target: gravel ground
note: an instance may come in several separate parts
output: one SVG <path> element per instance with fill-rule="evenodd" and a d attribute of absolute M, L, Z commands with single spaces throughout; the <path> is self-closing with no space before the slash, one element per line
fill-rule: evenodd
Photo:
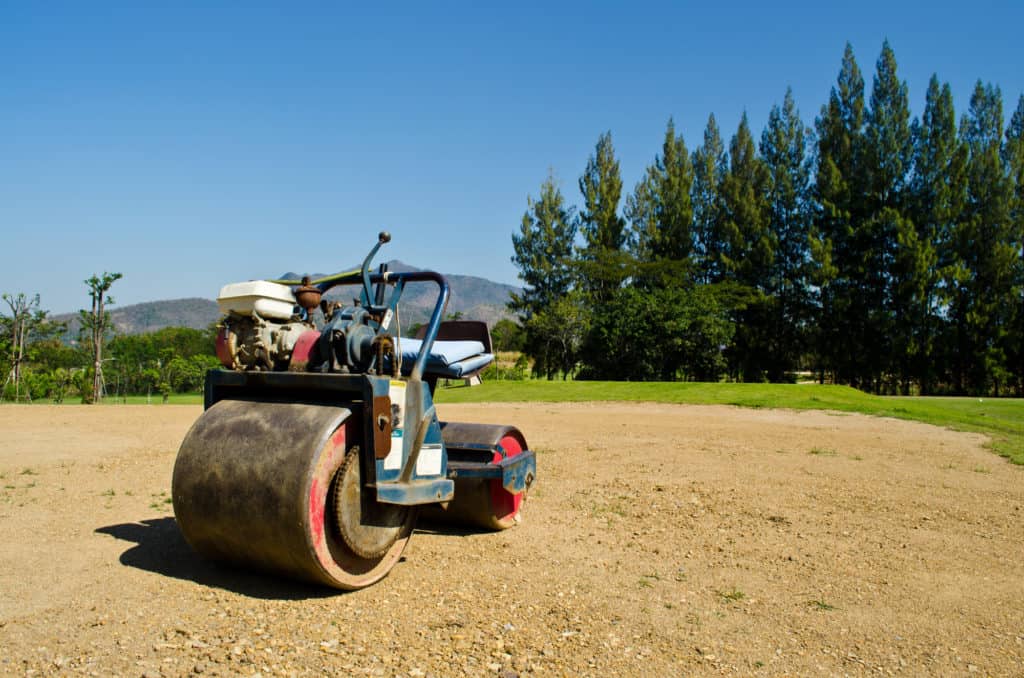
<path fill-rule="evenodd" d="M 423 525 L 390 576 L 370 589 L 344 594 L 228 569 L 203 561 L 182 541 L 170 510 L 170 479 L 176 448 L 200 408 L 180 406 L 2 406 L 0 416 L 0 675 L 178 676 L 182 675 L 569 676 L 650 675 L 1024 675 L 1024 472 L 983 449 L 984 438 L 909 422 L 826 413 L 646 404 L 440 405 L 444 419 L 517 424 L 538 454 L 538 479 L 519 527 L 500 533 L 476 533 Z"/>

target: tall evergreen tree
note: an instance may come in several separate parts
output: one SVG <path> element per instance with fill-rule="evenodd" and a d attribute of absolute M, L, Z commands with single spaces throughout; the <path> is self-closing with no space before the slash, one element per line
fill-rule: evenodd
<path fill-rule="evenodd" d="M 965 169 L 966 163 L 966 150 L 957 137 L 956 119 L 951 90 L 948 84 L 940 85 L 937 76 L 933 75 L 928 86 L 925 108 L 920 121 L 915 121 L 912 130 L 914 149 L 913 171 L 910 190 L 909 209 L 919 240 L 930 245 L 934 252 L 934 268 L 925 275 L 918 303 L 912 311 L 914 329 L 912 351 L 912 371 L 919 383 L 922 394 L 931 394 L 946 376 L 951 355 L 944 310 L 952 301 L 950 293 L 956 286 L 955 252 L 953 239 L 966 199 Z"/>
<path fill-rule="evenodd" d="M 809 311 L 808 250 L 811 217 L 810 190 L 811 166 L 807 151 L 808 132 L 796 108 L 791 89 L 787 89 L 782 107 L 773 106 L 760 142 L 760 152 L 769 176 L 767 192 L 769 215 L 769 229 L 775 241 L 775 254 L 765 289 L 772 297 L 771 314 L 768 321 L 769 361 L 766 367 L 769 381 L 782 381 L 786 372 L 795 369 L 799 359 L 806 347 L 806 326 Z"/>
<path fill-rule="evenodd" d="M 860 319 L 867 315 L 860 292 L 863 275 L 863 253 L 859 235 L 865 212 L 862 198 L 865 187 L 863 166 L 864 82 L 851 46 L 847 43 L 837 83 L 815 123 L 818 141 L 817 146 L 815 193 L 818 211 L 813 228 L 811 246 L 814 262 L 814 281 L 819 297 L 816 343 L 818 359 L 823 370 L 826 366 L 836 382 L 864 386 L 863 361 L 868 342 Z"/>
<path fill-rule="evenodd" d="M 889 340 L 878 343 L 892 352 L 888 361 L 878 360 L 877 369 L 889 368 L 896 379 L 900 394 L 910 395 L 912 384 L 923 382 L 922 363 L 929 362 L 930 352 L 926 327 L 930 320 L 928 313 L 931 300 L 937 262 L 937 254 L 934 244 L 923 238 L 912 220 L 891 211 L 882 214 L 892 231 L 893 257 L 888 270 L 888 309 L 883 308 L 876 327 L 885 328 L 889 333 Z"/>
<path fill-rule="evenodd" d="M 607 132 L 600 136 L 595 149 L 595 154 L 589 159 L 584 173 L 579 180 L 579 187 L 584 199 L 584 206 L 580 213 L 580 224 L 585 243 L 580 252 L 584 265 L 584 273 L 581 282 L 597 303 L 608 300 L 628 275 L 623 257 L 623 249 L 627 242 L 628 234 L 625 221 L 619 214 L 622 185 L 619 163 L 615 156 L 611 133 Z"/>
<path fill-rule="evenodd" d="M 768 329 L 770 273 L 773 268 L 777 245 L 776 235 L 769 228 L 770 213 L 767 195 L 769 176 L 768 169 L 757 154 L 745 113 L 730 143 L 729 168 L 721 188 L 722 262 L 724 278 L 746 293 L 745 308 L 739 310 L 734 344 L 729 351 L 733 374 L 747 381 L 764 381 L 768 360 Z"/>
<path fill-rule="evenodd" d="M 911 162 L 912 145 L 908 96 L 906 83 L 899 80 L 894 52 L 886 40 L 876 65 L 869 110 L 865 117 L 865 153 L 868 170 L 866 176 L 868 183 L 867 197 L 871 201 L 870 208 L 876 212 L 887 207 L 902 209 Z"/>
<path fill-rule="evenodd" d="M 1010 220 L 1012 227 L 1012 232 L 1018 253 L 1015 278 L 1016 290 L 1015 316 L 1009 336 L 1011 343 L 1008 352 L 1008 357 L 1016 385 L 1017 396 L 1024 396 L 1024 95 L 1021 94 L 1007 130 L 1004 151 L 1004 161 L 1008 169 L 1012 190 L 1012 196 L 1010 206 Z"/>
<path fill-rule="evenodd" d="M 657 173 L 655 165 L 646 169 L 643 178 L 635 185 L 633 193 L 626 197 L 623 213 L 629 224 L 629 232 L 627 238 L 627 246 L 637 261 L 650 261 L 654 259 L 652 247 L 653 240 L 658 228 L 659 198 L 657 192 Z"/>
<path fill-rule="evenodd" d="M 626 213 L 632 223 L 634 251 L 641 263 L 656 264 L 659 270 L 658 283 L 663 284 L 681 281 L 689 271 L 693 244 L 692 239 L 693 212 L 691 200 L 693 173 L 690 156 L 682 136 L 676 136 L 674 123 L 670 118 L 667 127 L 661 153 L 647 170 L 644 178 L 627 200 Z"/>
<path fill-rule="evenodd" d="M 693 153 L 694 178 L 691 191 L 694 226 L 694 255 L 697 271 L 697 281 L 705 283 L 719 282 L 722 278 L 721 261 L 722 250 L 721 235 L 721 187 L 728 168 L 728 157 L 713 113 L 709 117 L 703 137 L 703 143 Z"/>
<path fill-rule="evenodd" d="M 535 371 L 550 377 L 565 365 L 573 362 L 563 349 L 568 343 L 561 338 L 554 342 L 546 330 L 552 325 L 543 319 L 570 293 L 574 274 L 571 261 L 577 228 L 573 207 L 567 206 L 553 174 L 549 173 L 541 188 L 539 200 L 528 197 L 528 208 L 522 217 L 519 233 L 512 235 L 514 253 L 512 260 L 519 270 L 519 276 L 526 286 L 520 294 L 512 293 L 508 307 L 513 311 L 522 315 L 526 332 L 525 352 L 535 359 Z"/>
<path fill-rule="evenodd" d="M 572 283 L 571 259 L 577 231 L 577 225 L 574 215 L 575 209 L 567 205 L 553 173 L 549 172 L 548 176 L 542 184 L 538 201 L 528 196 L 528 208 L 522 217 L 519 233 L 512 236 L 514 253 L 512 260 L 519 270 L 519 278 L 526 284 L 521 294 L 513 294 L 509 306 L 510 310 L 521 313 L 528 317 L 540 312 L 568 293 Z"/>
<path fill-rule="evenodd" d="M 894 52 L 886 40 L 876 65 L 869 110 L 865 118 L 864 175 L 866 189 L 863 199 L 868 214 L 856 235 L 863 274 L 859 290 L 860 306 L 865 312 L 865 374 L 878 389 L 887 373 L 898 373 L 903 392 L 908 393 L 918 349 L 914 334 L 917 312 L 927 288 L 927 274 L 934 266 L 934 251 L 930 242 L 920 237 L 907 213 L 908 184 L 912 159 L 912 145 L 907 85 L 898 78 Z"/>
<path fill-rule="evenodd" d="M 689 259 L 692 249 L 692 225 L 693 213 L 690 193 L 693 181 L 693 173 L 689 152 L 681 135 L 676 136 L 674 122 L 670 120 L 666 130 L 661 157 L 656 160 L 655 167 L 657 171 L 659 204 L 657 230 L 651 241 L 651 249 L 656 258 L 682 263 Z"/>
<path fill-rule="evenodd" d="M 1018 257 L 1010 222 L 1010 183 L 1002 160 L 1001 145 L 1003 131 L 1002 100 L 999 88 L 978 81 L 972 95 L 968 112 L 961 121 L 961 135 L 968 149 L 967 181 L 967 197 L 963 220 L 956 239 L 959 263 L 963 273 L 953 313 L 964 329 L 957 352 L 969 362 L 960 366 L 957 376 L 965 380 L 963 385 L 971 393 L 999 392 L 1011 378 L 1007 370 L 1006 334 L 1010 329 L 1010 310 L 1014 307 L 1013 276 Z"/>
<path fill-rule="evenodd" d="M 767 291 L 769 287 L 768 273 L 771 269 L 775 254 L 776 242 L 769 228 L 769 207 L 766 197 L 769 174 L 764 162 L 758 157 L 746 114 L 744 114 L 730 143 L 729 168 L 722 183 L 721 196 L 723 251 L 722 262 L 728 278 L 759 291 Z"/>

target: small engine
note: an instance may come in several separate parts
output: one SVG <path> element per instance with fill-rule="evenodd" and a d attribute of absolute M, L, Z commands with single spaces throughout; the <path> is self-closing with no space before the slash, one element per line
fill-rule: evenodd
<path fill-rule="evenodd" d="M 399 367 L 394 359 L 392 336 L 382 333 L 388 325 L 357 304 L 344 308 L 337 302 L 320 302 L 320 291 L 303 279 L 303 284 L 294 291 L 286 285 L 265 281 L 253 281 L 225 286 L 218 297 L 218 304 L 223 316 L 217 338 L 217 355 L 224 367 L 238 371 L 304 371 L 346 373 L 369 372 L 375 364 L 380 372 L 386 359 L 390 359 L 392 369 L 396 375 Z M 319 305 L 326 322 L 321 332 L 312 321 L 313 310 Z"/>
<path fill-rule="evenodd" d="M 248 370 L 287 370 L 292 357 L 293 350 L 300 337 L 305 333 L 310 332 L 319 335 L 312 326 L 304 322 L 273 322 L 256 315 L 244 315 L 232 313 L 222 319 L 217 340 L 217 355 L 223 365 L 231 369 L 243 371 Z"/>

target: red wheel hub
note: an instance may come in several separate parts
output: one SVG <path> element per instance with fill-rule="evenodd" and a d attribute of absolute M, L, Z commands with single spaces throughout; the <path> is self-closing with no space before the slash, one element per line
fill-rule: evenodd
<path fill-rule="evenodd" d="M 513 519 L 520 511 L 524 493 L 512 494 L 505 489 L 500 480 L 491 480 L 490 485 L 491 500 L 494 517 L 501 521 Z M 523 449 L 523 442 L 518 436 L 507 435 L 501 439 L 499 445 L 505 452 L 505 457 L 513 457 L 521 453 Z M 501 461 L 503 455 L 499 452 L 494 452 L 493 463 L 497 463 Z"/>

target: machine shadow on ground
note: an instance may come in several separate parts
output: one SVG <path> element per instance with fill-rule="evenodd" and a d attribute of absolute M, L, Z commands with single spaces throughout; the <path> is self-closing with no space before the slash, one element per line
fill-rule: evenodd
<path fill-rule="evenodd" d="M 136 544 L 123 553 L 119 559 L 123 565 L 199 584 L 208 587 L 225 589 L 248 597 L 273 600 L 298 600 L 324 598 L 346 593 L 344 591 L 310 585 L 281 578 L 243 570 L 230 566 L 222 566 L 202 558 L 184 540 L 174 518 L 164 517 L 143 520 L 139 522 L 115 524 L 97 528 L 96 533 L 109 535 L 117 539 Z"/>

